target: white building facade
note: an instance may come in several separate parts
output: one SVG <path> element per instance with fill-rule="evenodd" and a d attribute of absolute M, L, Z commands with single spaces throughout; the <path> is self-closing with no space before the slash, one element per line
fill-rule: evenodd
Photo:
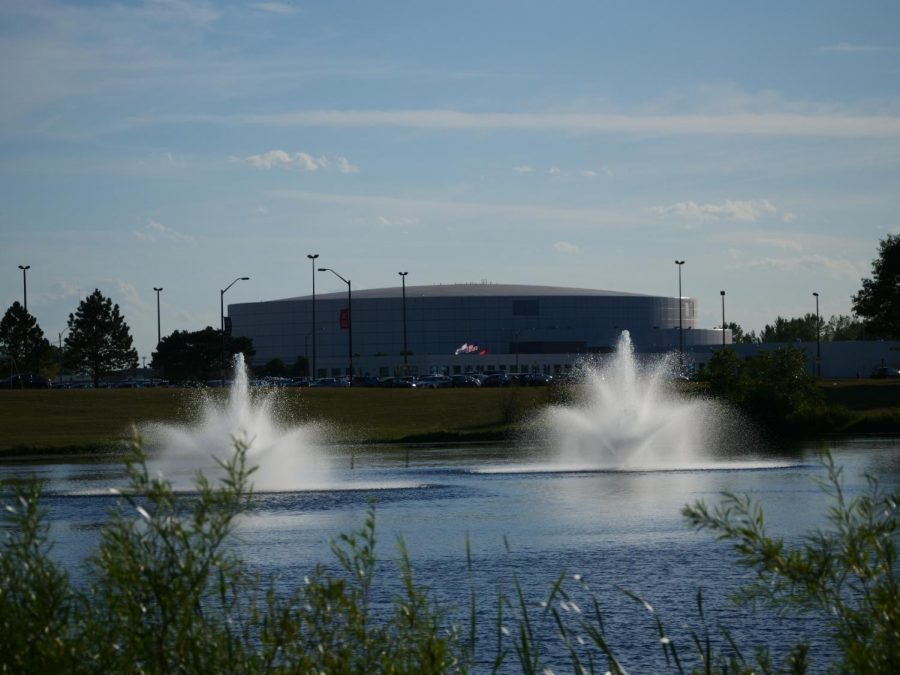
<path fill-rule="evenodd" d="M 228 305 L 233 335 L 252 338 L 256 353 L 254 364 L 264 364 L 277 357 L 289 365 L 302 356 L 315 366 L 315 377 L 342 375 L 352 373 L 377 377 L 435 372 L 452 374 L 476 371 L 537 372 L 556 374 L 568 371 L 580 357 L 612 352 L 622 331 L 629 330 L 636 351 L 649 353 L 675 351 L 682 343 L 686 351 L 723 344 L 723 331 L 697 328 L 697 300 L 599 290 L 526 285 L 478 284 L 406 286 L 404 300 L 402 287 L 346 292 Z M 730 331 L 725 331 L 724 343 L 731 343 Z"/>

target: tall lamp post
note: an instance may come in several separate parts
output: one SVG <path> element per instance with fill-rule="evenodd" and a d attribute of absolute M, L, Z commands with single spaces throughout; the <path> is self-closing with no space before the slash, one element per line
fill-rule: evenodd
<path fill-rule="evenodd" d="M 682 267 L 686 260 L 675 260 L 678 270 L 678 300 L 679 322 L 679 357 L 680 365 L 683 366 L 683 337 L 682 306 L 682 277 L 681 275 Z"/>
<path fill-rule="evenodd" d="M 226 342 L 225 335 L 224 306 L 224 294 L 235 284 L 239 281 L 245 280 L 249 280 L 249 277 L 238 277 L 226 287 L 220 291 L 220 311 L 221 333 L 222 340 L 221 343 L 221 383 L 223 387 L 224 385 L 226 368 L 225 367 L 225 346 Z"/>
<path fill-rule="evenodd" d="M 27 314 L 28 310 L 27 305 L 27 280 L 26 273 L 29 268 L 30 270 L 30 265 L 18 265 L 19 269 L 22 270 L 23 280 L 23 295 L 24 309 Z"/>
<path fill-rule="evenodd" d="M 312 268 L 312 358 L 310 371 L 308 374 L 313 380 L 316 376 L 316 316 L 315 293 L 316 261 L 320 254 L 307 254 L 307 258 L 310 259 Z"/>
<path fill-rule="evenodd" d="M 725 297 L 726 293 L 724 290 L 720 291 L 722 307 L 722 345 L 724 349 L 726 345 L 726 339 L 725 332 L 726 328 L 725 319 Z"/>
<path fill-rule="evenodd" d="M 815 297 L 816 307 L 816 366 L 815 371 L 817 377 L 821 377 L 821 365 L 820 342 L 820 328 L 819 305 L 819 292 L 813 292 L 813 296 Z"/>
<path fill-rule="evenodd" d="M 351 281 L 346 279 L 331 268 L 318 268 L 319 272 L 329 271 L 347 284 L 348 290 L 348 306 L 347 317 L 348 339 L 348 358 L 349 366 L 350 384 L 352 387 L 353 375 L 353 358 L 352 335 L 352 304 Z"/>
<path fill-rule="evenodd" d="M 161 334 L 160 311 L 160 292 L 164 290 L 162 287 L 155 287 L 152 289 L 156 292 L 157 298 L 157 347 L 161 341 Z"/>
<path fill-rule="evenodd" d="M 58 353 L 59 365 L 58 384 L 61 385 L 62 383 L 63 357 L 62 342 L 62 338 L 64 334 L 68 331 L 70 327 L 68 326 L 58 333 Z"/>
<path fill-rule="evenodd" d="M 402 284 L 402 307 L 403 329 L 403 352 L 404 374 L 406 374 L 408 363 L 407 331 L 406 295 L 405 288 L 405 279 L 408 273 L 407 271 L 397 273 L 401 276 Z"/>

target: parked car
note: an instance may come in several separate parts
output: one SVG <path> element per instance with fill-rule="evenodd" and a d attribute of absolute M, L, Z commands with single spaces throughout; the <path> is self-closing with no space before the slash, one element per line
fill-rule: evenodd
<path fill-rule="evenodd" d="M 435 374 L 418 378 L 414 384 L 416 388 L 429 388 L 433 389 L 438 388 L 445 388 L 451 386 L 451 380 L 448 376 Z"/>
<path fill-rule="evenodd" d="M 503 387 L 511 385 L 511 381 L 508 375 L 501 373 L 496 373 L 487 376 L 482 382 L 482 387 Z"/>
<path fill-rule="evenodd" d="M 52 386 L 50 380 L 42 375 L 30 373 L 25 373 L 12 376 L 4 380 L 0 381 L 0 389 L 48 389 Z"/>
<path fill-rule="evenodd" d="M 480 379 L 470 374 L 459 374 L 451 376 L 451 387 L 464 387 L 468 388 L 475 387 L 480 387 L 481 383 Z"/>
<path fill-rule="evenodd" d="M 877 379 L 891 379 L 900 378 L 900 370 L 889 367 L 880 367 L 873 370 L 871 377 Z"/>
<path fill-rule="evenodd" d="M 371 376 L 355 376 L 352 381 L 352 387 L 374 387 L 379 386 L 379 382 L 378 378 Z"/>
<path fill-rule="evenodd" d="M 320 378 L 311 382 L 308 386 L 313 387 L 348 387 L 349 383 L 346 378 L 340 377 L 336 378 L 330 377 Z"/>

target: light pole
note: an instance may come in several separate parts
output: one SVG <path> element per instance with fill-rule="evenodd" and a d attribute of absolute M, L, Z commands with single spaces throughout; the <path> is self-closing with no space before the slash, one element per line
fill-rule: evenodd
<path fill-rule="evenodd" d="M 316 260 L 320 254 L 307 254 L 307 258 L 311 260 L 312 270 L 312 354 L 311 369 L 309 375 L 310 379 L 315 379 L 316 375 L 316 313 L 315 296 Z"/>
<path fill-rule="evenodd" d="M 408 273 L 407 271 L 397 273 L 401 276 L 402 284 L 402 303 L 403 325 L 403 352 L 404 374 L 406 374 L 408 363 L 407 331 L 406 297 L 405 286 L 405 279 Z"/>
<path fill-rule="evenodd" d="M 352 335 L 352 304 L 351 281 L 343 277 L 331 268 L 318 268 L 319 272 L 329 271 L 347 284 L 348 290 L 348 304 L 347 317 L 348 339 L 348 355 L 350 382 L 351 387 L 353 380 L 353 358 Z"/>
<path fill-rule="evenodd" d="M 18 265 L 19 269 L 22 270 L 23 278 L 23 293 L 24 309 L 27 314 L 27 280 L 26 273 L 29 268 L 30 270 L 30 265 Z"/>
<path fill-rule="evenodd" d="M 165 289 L 161 287 L 155 287 L 152 289 L 156 292 L 157 298 L 157 347 L 161 341 L 161 335 L 160 312 L 160 292 Z"/>
<path fill-rule="evenodd" d="M 726 345 L 726 341 L 725 330 L 726 328 L 725 323 L 725 297 L 726 293 L 724 290 L 720 291 L 722 307 L 722 345 L 724 349 Z"/>
<path fill-rule="evenodd" d="M 819 292 L 813 292 L 813 296 L 815 297 L 816 307 L 816 366 L 815 371 L 817 377 L 821 377 L 821 365 L 820 342 L 820 329 L 819 306 Z"/>
<path fill-rule="evenodd" d="M 65 333 L 69 330 L 69 326 L 68 326 L 58 333 L 58 355 L 59 365 L 58 384 L 62 385 L 63 356 L 62 343 L 62 338 Z"/>
<path fill-rule="evenodd" d="M 686 260 L 675 260 L 678 270 L 678 299 L 679 321 L 679 355 L 680 365 L 683 365 L 683 334 L 682 311 L 682 279 L 681 275 L 682 267 Z"/>
<path fill-rule="evenodd" d="M 221 333 L 221 385 L 224 386 L 225 376 L 225 346 L 226 342 L 225 335 L 224 306 L 224 295 L 233 285 L 242 280 L 249 280 L 249 277 L 238 277 L 226 287 L 220 291 L 220 311 Z"/>

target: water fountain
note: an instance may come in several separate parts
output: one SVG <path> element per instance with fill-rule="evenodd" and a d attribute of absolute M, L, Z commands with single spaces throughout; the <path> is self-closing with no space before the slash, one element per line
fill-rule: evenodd
<path fill-rule="evenodd" d="M 239 352 L 234 359 L 235 378 L 224 402 L 206 393 L 199 399 L 200 413 L 198 421 L 188 425 L 153 424 L 142 429 L 154 459 L 165 475 L 178 475 L 184 469 L 201 470 L 209 476 L 217 469 L 216 458 L 221 459 L 233 452 L 235 438 L 248 444 L 247 465 L 258 467 L 252 478 L 255 491 L 280 491 L 318 488 L 328 483 L 330 474 L 327 458 L 321 447 L 321 429 L 315 425 L 291 426 L 277 422 L 278 391 L 271 389 L 251 389 L 243 357 Z"/>
<path fill-rule="evenodd" d="M 731 411 L 706 398 L 679 393 L 673 382 L 678 371 L 672 354 L 652 362 L 642 364 L 636 359 L 629 332 L 622 331 L 613 359 L 600 365 L 586 365 L 582 368 L 583 380 L 582 398 L 574 404 L 550 406 L 544 413 L 542 419 L 548 443 L 560 467 L 572 469 L 663 469 L 696 468 L 707 465 L 715 453 L 712 449 L 733 445 L 734 429 L 744 426 Z"/>

